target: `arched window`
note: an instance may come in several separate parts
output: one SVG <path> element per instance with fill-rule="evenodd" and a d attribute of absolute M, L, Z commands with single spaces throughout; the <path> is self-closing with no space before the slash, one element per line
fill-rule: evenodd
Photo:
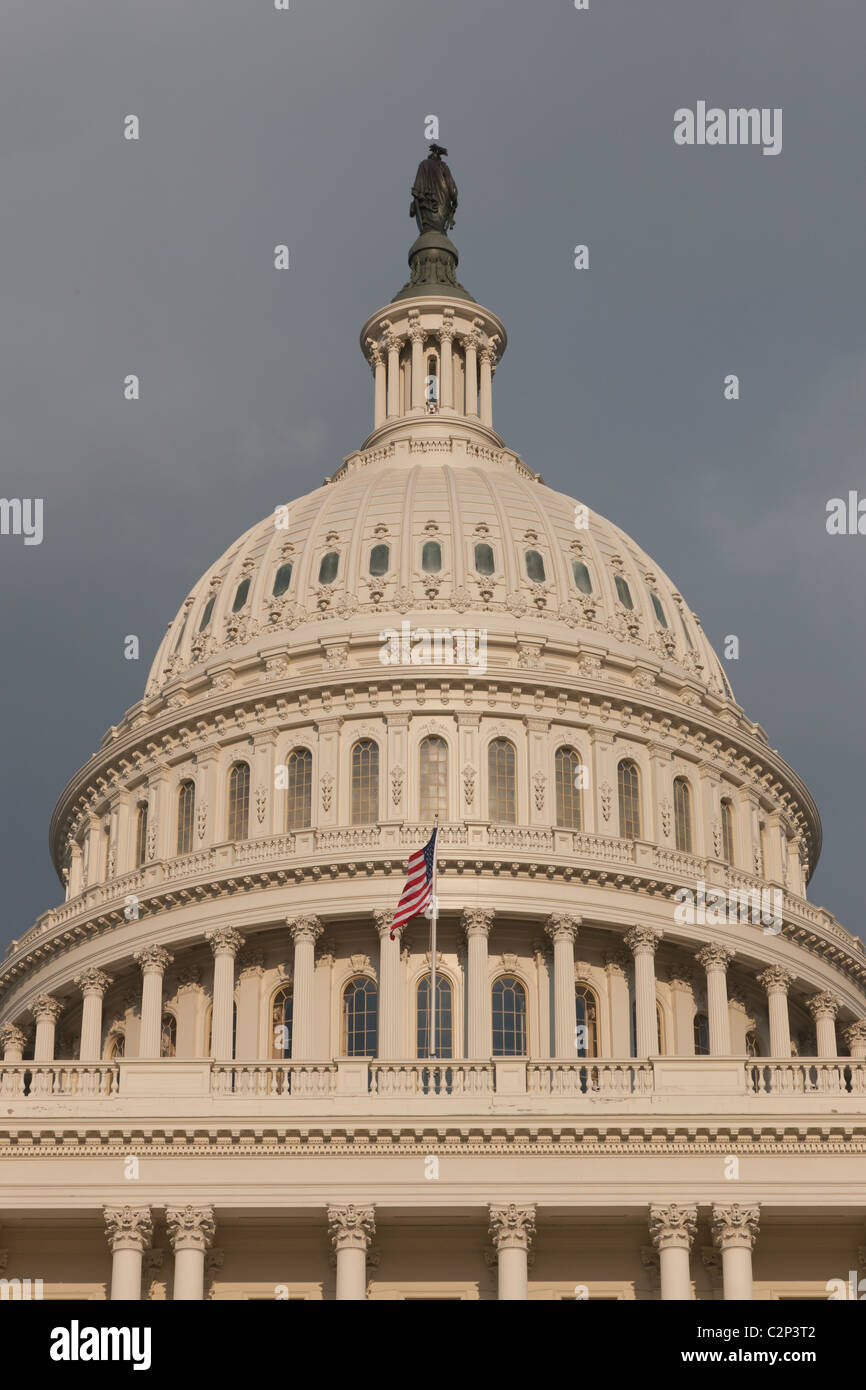
<path fill-rule="evenodd" d="M 293 996 L 293 986 L 289 984 L 278 989 L 273 998 L 271 1014 L 272 1024 L 271 1047 L 271 1056 L 278 1059 L 290 1059 L 292 1054 Z"/>
<path fill-rule="evenodd" d="M 429 354 L 427 360 L 427 375 L 425 383 L 425 400 L 428 406 L 436 406 L 438 397 L 437 385 L 438 379 L 437 359 L 435 354 Z"/>
<path fill-rule="evenodd" d="M 436 1023 L 435 1056 L 441 1058 L 453 1057 L 453 1024 L 452 987 L 449 980 L 437 972 L 436 981 Z M 420 979 L 417 990 L 416 1026 L 416 1049 L 418 1058 L 430 1057 L 430 1019 L 431 979 L 428 975 Z"/>
<path fill-rule="evenodd" d="M 492 547 L 486 543 L 479 543 L 475 545 L 474 553 L 475 569 L 478 574 L 487 576 L 494 574 L 494 555 Z"/>
<path fill-rule="evenodd" d="M 165 1012 L 162 1017 L 160 1051 L 160 1057 L 176 1057 L 177 1031 L 177 1019 L 173 1013 Z"/>
<path fill-rule="evenodd" d="M 710 1055 L 709 1032 L 709 1020 L 706 1013 L 699 1012 L 694 1015 L 694 1039 L 695 1055 L 701 1056 Z"/>
<path fill-rule="evenodd" d="M 759 840 L 758 844 L 759 856 L 759 877 L 765 877 L 767 870 L 767 834 L 765 822 L 759 822 Z"/>
<path fill-rule="evenodd" d="M 311 824 L 312 780 L 312 753 L 306 749 L 295 749 L 290 753 L 286 766 L 286 830 L 307 829 Z"/>
<path fill-rule="evenodd" d="M 292 562 L 284 562 L 277 570 L 275 575 L 272 593 L 274 597 L 279 597 L 286 592 L 290 584 L 293 567 Z"/>
<path fill-rule="evenodd" d="M 747 1032 L 745 1037 L 746 1051 L 747 1056 L 752 1057 L 757 1057 L 761 1056 L 760 1042 L 758 1034 L 756 1030 L 752 1029 Z"/>
<path fill-rule="evenodd" d="M 488 799 L 490 820 L 494 822 L 512 824 L 516 822 L 516 757 L 514 745 L 506 739 L 495 739 L 490 744 L 488 750 Z"/>
<path fill-rule="evenodd" d="M 186 614 L 181 625 L 174 645 L 173 652 L 177 652 L 181 645 L 186 627 L 188 618 L 188 614 Z"/>
<path fill-rule="evenodd" d="M 232 612 L 237 613 L 243 608 L 248 598 L 251 580 L 247 575 L 239 584 L 236 590 L 232 606 Z"/>
<path fill-rule="evenodd" d="M 337 578 L 339 559 L 339 553 L 331 551 L 325 554 L 321 560 L 319 570 L 318 582 L 323 585 L 333 583 Z"/>
<path fill-rule="evenodd" d="M 631 1055 L 637 1058 L 637 1028 L 636 1001 L 633 999 L 631 1009 Z M 663 1055 L 663 1016 L 661 1007 L 657 1001 L 656 1006 L 657 1036 L 658 1055 Z"/>
<path fill-rule="evenodd" d="M 733 805 L 729 799 L 722 799 L 721 807 L 722 851 L 724 860 L 729 864 L 734 865 L 734 816 Z"/>
<path fill-rule="evenodd" d="M 668 623 L 663 606 L 659 597 L 654 591 L 650 590 L 650 595 L 655 615 L 660 625 L 667 630 Z"/>
<path fill-rule="evenodd" d="M 676 849 L 688 853 L 692 853 L 692 832 L 691 791 L 689 783 L 685 777 L 677 777 L 674 781 L 674 806 L 675 840 Z"/>
<path fill-rule="evenodd" d="M 555 767 L 556 771 L 556 822 L 558 826 L 580 830 L 582 822 L 581 815 L 581 789 L 584 770 L 578 753 L 571 747 L 560 747 L 556 753 Z"/>
<path fill-rule="evenodd" d="M 140 867 L 146 863 L 147 853 L 148 807 L 146 802 L 140 802 L 137 806 L 135 852 L 135 867 Z"/>
<path fill-rule="evenodd" d="M 212 1040 L 213 1006 L 212 1004 L 208 1006 L 205 1016 L 205 1056 L 212 1057 Z M 233 1005 L 232 1020 L 232 1044 L 231 1055 L 233 1059 L 236 1055 L 237 1027 L 237 1004 L 236 1001 Z"/>
<path fill-rule="evenodd" d="M 379 750 L 377 744 L 369 739 L 361 739 L 353 746 L 351 758 L 351 824 L 371 824 L 378 822 L 379 806 Z"/>
<path fill-rule="evenodd" d="M 594 991 L 587 984 L 577 983 L 575 987 L 576 1027 L 576 1045 L 578 1057 L 598 1057 L 598 1001 Z"/>
<path fill-rule="evenodd" d="M 199 625 L 198 631 L 201 632 L 206 629 L 211 619 L 216 600 L 216 594 L 212 594 L 205 605 Z"/>
<path fill-rule="evenodd" d="M 110 877 L 111 860 L 111 826 L 109 821 L 104 824 L 103 843 L 102 877 L 105 881 Z"/>
<path fill-rule="evenodd" d="M 423 544 L 421 565 L 422 571 L 426 573 L 437 573 L 441 571 L 442 565 L 441 547 L 439 541 L 429 540 Z"/>
<path fill-rule="evenodd" d="M 622 575 L 616 573 L 615 578 L 615 585 L 618 598 L 622 605 L 628 610 L 632 610 L 634 606 L 628 583 Z"/>
<path fill-rule="evenodd" d="M 125 1054 L 125 1035 L 122 1033 L 116 1033 L 109 1040 L 107 1052 L 107 1061 L 117 1061 L 124 1058 Z"/>
<path fill-rule="evenodd" d="M 523 984 L 513 975 L 504 975 L 495 980 L 492 987 L 492 1056 L 525 1056 L 527 1049 L 526 1008 L 526 996 Z"/>
<path fill-rule="evenodd" d="M 388 572 L 389 566 L 389 546 L 385 544 L 377 544 L 371 549 L 369 564 L 369 572 L 371 576 L 383 576 Z"/>
<path fill-rule="evenodd" d="M 682 613 L 680 613 L 679 616 L 680 625 L 688 648 L 693 650 L 693 643 Z"/>
<path fill-rule="evenodd" d="M 656 1006 L 657 1024 L 658 1051 L 659 1055 L 664 1055 L 664 1020 L 661 1005 L 657 1002 Z"/>
<path fill-rule="evenodd" d="M 346 983 L 343 993 L 342 1028 L 343 1052 L 345 1057 L 356 1057 L 375 1056 L 377 1051 L 377 1010 L 378 992 L 376 983 L 369 978 L 357 977 Z"/>
<path fill-rule="evenodd" d="M 195 808 L 195 785 L 192 780 L 186 779 L 179 785 L 177 801 L 177 855 L 190 854 L 193 848 L 194 818 Z"/>
<path fill-rule="evenodd" d="M 422 741 L 419 752 L 420 820 L 425 823 L 432 821 L 437 814 L 443 818 L 447 816 L 447 746 L 443 737 L 431 736 Z"/>
<path fill-rule="evenodd" d="M 592 582 L 589 570 L 584 562 L 577 560 L 573 560 L 572 565 L 573 574 L 576 586 L 580 592 L 588 595 L 592 593 Z"/>
<path fill-rule="evenodd" d="M 641 838 L 640 778 L 638 768 L 633 761 L 626 759 L 618 764 L 618 793 L 620 837 L 630 839 Z"/>
<path fill-rule="evenodd" d="M 248 834 L 249 811 L 250 775 L 249 765 L 244 762 L 237 762 L 230 768 L 228 784 L 228 804 L 227 837 L 230 841 L 245 840 Z"/>
<path fill-rule="evenodd" d="M 534 550 L 528 550 L 525 555 L 526 572 L 529 580 L 538 583 L 545 583 L 545 568 L 543 558 L 540 553 Z"/>

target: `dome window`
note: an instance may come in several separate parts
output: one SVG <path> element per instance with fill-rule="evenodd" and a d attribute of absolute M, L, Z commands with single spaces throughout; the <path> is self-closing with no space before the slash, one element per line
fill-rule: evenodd
<path fill-rule="evenodd" d="M 544 583 L 546 578 L 543 558 L 540 553 L 534 550 L 528 550 L 525 555 L 525 560 L 527 576 L 530 581 L 536 583 Z"/>
<path fill-rule="evenodd" d="M 338 570 L 339 558 L 338 552 L 331 551 L 325 554 L 320 562 L 318 582 L 323 585 L 333 583 L 336 579 Z"/>
<path fill-rule="evenodd" d="M 178 652 L 182 642 L 187 623 L 187 617 L 185 616 L 180 628 L 173 650 L 175 653 Z"/>
<path fill-rule="evenodd" d="M 585 563 L 579 560 L 574 560 L 572 563 L 573 574 L 576 586 L 579 591 L 587 595 L 592 594 L 592 583 L 590 574 L 588 568 Z"/>
<path fill-rule="evenodd" d="M 274 597 L 280 597 L 285 593 L 289 586 L 291 579 L 293 566 L 291 562 L 286 562 L 279 567 L 275 575 L 272 593 Z"/>
<path fill-rule="evenodd" d="M 478 574 L 483 575 L 492 575 L 494 572 L 494 556 L 492 548 L 489 544 L 483 542 L 476 544 L 474 552 L 475 569 Z"/>
<path fill-rule="evenodd" d="M 423 545 L 421 563 L 422 571 L 426 573 L 440 573 L 442 566 L 441 546 L 438 541 L 429 540 Z"/>
<path fill-rule="evenodd" d="M 236 590 L 232 606 L 232 612 L 237 614 L 244 606 L 248 597 L 250 586 L 250 578 L 246 576 L 239 584 Z"/>
<path fill-rule="evenodd" d="M 655 615 L 660 625 L 667 630 L 668 624 L 664 609 L 660 599 L 654 591 L 650 590 L 650 595 Z"/>
<path fill-rule="evenodd" d="M 370 555 L 369 572 L 371 576 L 378 577 L 387 574 L 390 564 L 390 553 L 389 546 L 385 544 L 378 544 L 372 548 Z"/>
<path fill-rule="evenodd" d="M 618 574 L 614 576 L 617 595 L 622 605 L 628 610 L 633 610 L 634 605 L 628 584 L 622 575 Z"/>
<path fill-rule="evenodd" d="M 688 628 L 681 613 L 680 616 L 680 623 L 687 645 L 690 650 L 693 650 L 693 643 L 689 633 Z"/>
<path fill-rule="evenodd" d="M 204 631 L 207 627 L 211 619 L 216 600 L 216 595 L 212 594 L 208 600 L 204 608 L 198 630 L 200 632 Z"/>

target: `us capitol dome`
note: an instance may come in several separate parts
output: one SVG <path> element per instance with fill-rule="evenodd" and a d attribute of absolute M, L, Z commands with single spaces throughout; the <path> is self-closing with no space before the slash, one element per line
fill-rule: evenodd
<path fill-rule="evenodd" d="M 805 896 L 822 845 L 819 815 L 807 788 L 740 706 L 697 617 L 666 572 L 615 524 L 546 484 L 494 429 L 494 377 L 508 345 L 504 324 L 460 284 L 452 228 L 458 190 L 436 145 L 415 175 L 410 279 L 360 330 L 373 394 L 372 432 L 312 494 L 276 508 L 207 569 L 170 622 L 139 700 L 64 789 L 51 820 L 51 852 L 66 898 L 13 941 L 0 965 L 0 1274 L 11 1282 L 40 1270 L 47 1296 L 81 1299 L 812 1299 L 866 1260 L 866 956 L 861 942 Z M 437 827 L 436 1050 L 431 1056 L 431 921 L 421 915 L 390 936 L 409 857 Z"/>

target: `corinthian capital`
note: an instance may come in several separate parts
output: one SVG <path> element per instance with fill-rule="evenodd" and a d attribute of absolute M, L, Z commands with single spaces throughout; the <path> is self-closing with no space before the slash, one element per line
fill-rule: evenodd
<path fill-rule="evenodd" d="M 806 1006 L 814 1019 L 825 1018 L 835 1019 L 840 1006 L 840 1000 L 829 991 L 821 991 L 806 1002 Z"/>
<path fill-rule="evenodd" d="M 164 949 L 157 945 L 152 945 L 143 948 L 134 955 L 133 959 L 141 968 L 144 973 L 154 973 L 163 974 L 168 965 L 173 961 L 173 957 Z"/>
<path fill-rule="evenodd" d="M 861 1058 L 866 1056 L 866 1019 L 858 1019 L 843 1029 L 843 1036 L 853 1058 Z M 0 1041 L 2 1041 L 2 1033 L 0 1033 Z"/>
<path fill-rule="evenodd" d="M 106 1236 L 112 1252 L 118 1249 L 131 1249 L 143 1253 L 151 1244 L 153 1229 L 151 1211 L 149 1207 L 120 1206 L 104 1208 L 104 1215 Z"/>
<path fill-rule="evenodd" d="M 295 946 L 300 942 L 310 942 L 314 944 L 323 933 L 324 928 L 318 917 L 312 914 L 307 914 L 294 918 L 287 919 L 287 924 Z"/>
<path fill-rule="evenodd" d="M 0 1027 L 0 1047 L 5 1051 L 10 1049 L 23 1050 L 26 1045 L 27 1039 L 25 1033 L 18 1027 L 10 1022 Z"/>
<path fill-rule="evenodd" d="M 709 943 L 701 948 L 696 954 L 695 959 L 707 972 L 716 970 L 725 972 L 734 957 L 734 952 L 716 943 Z"/>
<path fill-rule="evenodd" d="M 649 1215 L 649 1229 L 653 1244 L 656 1250 L 675 1248 L 690 1250 L 696 1233 L 697 1213 L 697 1205 L 681 1206 L 675 1202 L 665 1206 L 650 1204 Z"/>
<path fill-rule="evenodd" d="M 187 1205 L 183 1207 L 168 1208 L 166 1212 L 166 1221 L 169 1237 L 174 1250 L 191 1248 L 206 1251 L 212 1243 L 215 1231 L 214 1215 L 212 1207 Z"/>
<path fill-rule="evenodd" d="M 650 954 L 654 955 L 662 938 L 662 932 L 647 925 L 637 924 L 626 933 L 624 940 L 625 944 L 635 956 L 642 954 Z"/>
<path fill-rule="evenodd" d="M 778 965 L 768 967 L 756 977 L 758 983 L 763 986 L 767 994 L 780 993 L 787 994 L 794 977 L 790 971 Z"/>
<path fill-rule="evenodd" d="M 377 932 L 381 940 L 389 937 L 393 923 L 395 913 L 394 909 L 376 909 L 373 914 Z M 399 932 L 394 934 L 399 935 Z"/>
<path fill-rule="evenodd" d="M 473 908 L 464 908 L 461 921 L 463 930 L 467 937 L 482 935 L 488 937 L 494 918 L 494 913 L 493 909 Z"/>
<path fill-rule="evenodd" d="M 244 943 L 244 939 L 234 927 L 226 926 L 206 931 L 205 938 L 211 947 L 214 957 L 221 954 L 229 954 L 234 958 Z"/>
<path fill-rule="evenodd" d="M 577 936 L 582 918 L 578 915 L 563 912 L 549 914 L 545 928 L 546 933 L 554 943 L 558 940 L 568 940 L 573 942 Z"/>
<path fill-rule="evenodd" d="M 727 1249 L 742 1248 L 752 1250 L 759 1230 L 758 1221 L 760 1209 L 759 1205 L 747 1206 L 734 1203 L 729 1205 L 721 1205 L 717 1204 L 713 1206 L 711 1224 L 714 1244 L 723 1251 Z"/>
<path fill-rule="evenodd" d="M 111 977 L 96 967 L 89 967 L 74 978 L 74 982 L 84 995 L 91 995 L 95 994 L 103 997 L 108 986 L 113 982 Z"/>
<path fill-rule="evenodd" d="M 504 1249 L 520 1249 L 528 1252 L 535 1233 L 535 1219 L 536 1209 L 534 1205 L 521 1206 L 511 1204 L 504 1206 L 489 1206 L 489 1233 L 497 1252 Z"/>
<path fill-rule="evenodd" d="M 47 1022 L 56 1023 L 63 1011 L 63 1004 L 47 994 L 41 994 L 35 999 L 30 1007 L 30 1011 L 37 1022 Z"/>
<path fill-rule="evenodd" d="M 375 1232 L 375 1210 L 373 1206 L 358 1206 L 350 1204 L 343 1206 L 328 1206 L 327 1216 L 330 1239 L 335 1250 L 348 1249 L 360 1249 L 366 1251 Z"/>

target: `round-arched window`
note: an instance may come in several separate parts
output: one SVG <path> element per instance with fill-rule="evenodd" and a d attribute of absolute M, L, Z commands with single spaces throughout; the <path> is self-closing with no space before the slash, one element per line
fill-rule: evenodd
<path fill-rule="evenodd" d="M 525 555 L 525 560 L 527 576 L 531 582 L 540 583 L 545 583 L 545 568 L 543 558 L 540 553 L 534 550 L 528 550 Z"/>
<path fill-rule="evenodd" d="M 481 575 L 488 576 L 493 574 L 495 566 L 494 561 L 494 555 L 492 547 L 486 543 L 477 543 L 474 552 L 475 568 L 476 572 Z"/>
<path fill-rule="evenodd" d="M 323 585 L 333 583 L 337 578 L 339 559 L 339 553 L 332 551 L 327 553 L 322 557 L 319 568 L 318 582 Z"/>

